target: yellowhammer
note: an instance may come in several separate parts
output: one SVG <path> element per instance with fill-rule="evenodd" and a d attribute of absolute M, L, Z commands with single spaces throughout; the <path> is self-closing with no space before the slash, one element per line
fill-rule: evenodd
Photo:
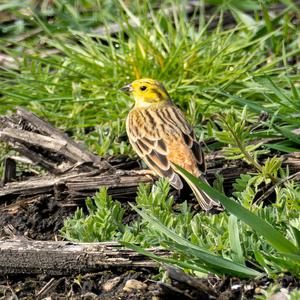
<path fill-rule="evenodd" d="M 135 101 L 135 106 L 129 113 L 126 122 L 126 128 L 129 140 L 133 148 L 144 161 L 156 174 L 167 178 L 172 186 L 178 190 L 182 189 L 183 185 L 178 173 L 187 181 L 194 193 L 201 207 L 205 210 L 210 210 L 214 205 L 218 206 L 218 204 L 206 194 L 194 185 L 176 168 L 174 164 L 179 165 L 194 175 L 206 181 L 202 174 L 205 170 L 205 163 L 204 156 L 199 143 L 195 139 L 193 130 L 186 120 L 182 112 L 174 104 L 164 86 L 156 80 L 149 79 L 134 80 L 131 84 L 124 86 L 121 90 L 132 94 Z"/>

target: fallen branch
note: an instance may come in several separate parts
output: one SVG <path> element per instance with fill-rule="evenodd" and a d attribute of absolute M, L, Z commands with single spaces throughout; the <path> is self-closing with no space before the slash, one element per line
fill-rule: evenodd
<path fill-rule="evenodd" d="M 158 264 L 146 257 L 131 250 L 122 248 L 119 244 L 114 242 L 94 243 L 75 243 L 59 241 L 60 242 L 40 241 L 23 240 L 12 240 L 0 241 L 0 274 L 37 274 L 60 275 L 66 275 L 93 272 L 96 272 L 104 269 L 121 268 L 158 268 Z M 147 250 L 154 254 L 162 256 L 167 256 L 168 252 L 160 248 L 152 248 Z"/>
<path fill-rule="evenodd" d="M 56 176 L 50 175 L 39 177 L 33 177 L 26 181 L 6 183 L 0 191 L 0 203 L 6 201 L 9 199 L 20 199 L 16 202 L 21 202 L 25 198 L 32 198 L 33 196 L 44 195 L 49 195 L 49 197 L 53 197 L 63 205 L 78 204 L 75 202 L 81 201 L 87 197 L 94 195 L 97 190 L 101 187 L 105 187 L 109 188 L 109 194 L 113 195 L 117 195 L 122 197 L 134 194 L 139 183 L 149 183 L 153 181 L 150 172 L 136 171 L 125 171 L 119 170 L 112 173 L 108 172 L 99 175 L 96 171 L 88 173 L 82 173 L 75 171 L 65 174 Z M 8 206 L 4 209 L 8 210 L 10 207 Z"/>
<path fill-rule="evenodd" d="M 76 168 L 82 171 L 98 170 L 100 172 L 107 170 L 112 167 L 107 162 L 102 160 L 99 156 L 95 155 L 78 143 L 74 142 L 71 138 L 48 123 L 44 121 L 32 113 L 22 108 L 17 108 L 16 113 L 9 116 L 0 117 L 0 141 L 8 143 L 11 147 L 22 155 L 31 160 L 32 164 L 38 164 L 51 173 L 56 174 L 66 173 L 71 168 Z"/>
<path fill-rule="evenodd" d="M 291 180 L 299 180 L 300 178 L 300 171 L 282 179 L 275 184 L 273 185 L 267 190 L 264 193 L 256 202 L 258 204 L 262 203 L 265 200 L 274 192 L 276 188 L 280 186 L 285 184 L 287 182 Z"/>

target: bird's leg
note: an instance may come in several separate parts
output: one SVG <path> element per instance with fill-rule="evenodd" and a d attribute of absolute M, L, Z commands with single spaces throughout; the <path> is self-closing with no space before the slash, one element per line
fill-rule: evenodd
<path fill-rule="evenodd" d="M 181 189 L 177 190 L 178 189 L 173 189 L 170 193 L 170 195 L 174 197 L 174 202 L 177 202 L 180 198 L 182 189 L 181 191 Z"/>

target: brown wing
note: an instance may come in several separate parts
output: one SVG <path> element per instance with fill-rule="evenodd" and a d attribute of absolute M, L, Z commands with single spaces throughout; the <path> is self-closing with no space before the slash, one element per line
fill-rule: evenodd
<path fill-rule="evenodd" d="M 189 160 L 197 169 L 197 164 L 203 167 L 204 163 L 203 155 L 199 143 L 195 141 L 193 131 L 185 119 L 181 111 L 175 105 L 167 105 L 162 107 L 143 109 L 134 109 L 129 113 L 126 124 L 129 139 L 134 149 L 137 153 L 146 163 L 153 170 L 159 175 L 168 178 L 170 182 L 175 188 L 180 189 L 183 187 L 181 179 L 174 171 L 170 160 L 180 165 L 181 158 L 172 160 L 175 156 L 180 157 L 184 160 L 186 156 L 190 156 Z M 180 147 L 183 151 L 178 151 Z M 177 145 L 180 146 L 177 150 Z"/>
<path fill-rule="evenodd" d="M 193 142 L 192 148 L 191 148 L 194 155 L 197 161 L 198 168 L 204 173 L 206 173 L 206 166 L 204 154 L 200 145 L 200 143 L 195 140 Z"/>
<path fill-rule="evenodd" d="M 174 171 L 170 163 L 167 158 L 168 150 L 164 140 L 164 125 L 157 112 L 144 109 L 135 109 L 130 112 L 126 121 L 126 126 L 127 132 L 130 142 L 137 153 L 145 162 L 146 164 L 160 176 L 168 178 L 170 184 L 177 189 L 181 189 L 183 186 L 181 179 Z"/>
<path fill-rule="evenodd" d="M 200 144 L 195 138 L 194 132 L 190 125 L 189 125 L 180 109 L 175 106 L 168 106 L 163 109 L 163 110 L 167 116 L 168 114 L 169 120 L 173 121 L 179 128 L 183 137 L 185 143 L 191 150 L 196 160 L 198 167 L 202 172 L 206 172 L 206 166 L 204 156 L 204 154 L 201 148 Z"/>

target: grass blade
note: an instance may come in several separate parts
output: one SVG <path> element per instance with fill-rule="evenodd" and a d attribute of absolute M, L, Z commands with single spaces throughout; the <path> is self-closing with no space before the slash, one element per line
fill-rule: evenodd
<path fill-rule="evenodd" d="M 241 245 L 239 234 L 238 225 L 236 216 L 230 214 L 229 219 L 228 227 L 229 239 L 232 253 L 232 257 L 233 261 L 243 265 L 245 265 L 245 262 Z"/>
<path fill-rule="evenodd" d="M 280 127 L 273 124 L 273 128 L 278 132 L 280 133 L 285 137 L 291 141 L 295 143 L 300 145 L 300 136 L 299 136 L 295 134 L 289 130 L 283 127 Z"/>
<path fill-rule="evenodd" d="M 199 179 L 188 172 L 181 167 L 177 165 L 175 166 L 192 182 L 199 188 L 206 192 L 208 195 L 217 200 L 231 213 L 250 226 L 254 230 L 259 234 L 263 236 L 276 250 L 280 252 L 284 252 L 292 254 L 298 254 L 300 253 L 299 249 L 279 232 L 275 229 L 269 224 L 248 210 L 218 191 L 201 181 Z"/>
<path fill-rule="evenodd" d="M 292 231 L 293 233 L 298 247 L 300 247 L 300 233 L 299 229 L 295 228 L 297 227 L 291 226 Z"/>
<path fill-rule="evenodd" d="M 164 225 L 156 218 L 150 215 L 143 211 L 138 209 L 132 205 L 133 209 L 154 227 L 160 232 L 164 234 L 170 239 L 177 243 L 176 247 L 183 252 L 192 255 L 196 257 L 202 261 L 204 265 L 208 265 L 216 270 L 222 270 L 222 274 L 236 274 L 236 275 L 249 277 L 250 276 L 259 276 L 260 273 L 243 265 L 234 262 L 217 255 L 211 253 L 206 249 L 200 247 L 196 245 L 181 237 Z"/>
<path fill-rule="evenodd" d="M 263 146 L 271 149 L 273 149 L 283 152 L 290 153 L 295 152 L 299 152 L 299 149 L 298 148 L 286 146 L 285 144 L 281 144 L 277 143 L 279 144 L 266 144 Z"/>

